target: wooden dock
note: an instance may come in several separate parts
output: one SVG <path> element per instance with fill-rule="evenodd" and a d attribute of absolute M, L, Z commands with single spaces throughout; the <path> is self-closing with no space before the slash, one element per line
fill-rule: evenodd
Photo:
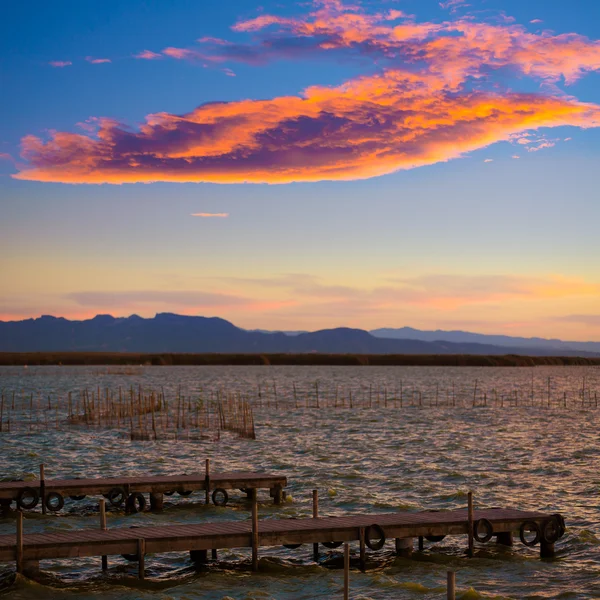
<path fill-rule="evenodd" d="M 125 555 L 140 560 L 140 577 L 144 577 L 144 555 L 157 553 L 187 551 L 194 562 L 206 562 L 208 550 L 235 548 L 252 548 L 252 563 L 255 570 L 258 566 L 258 548 L 284 545 L 290 547 L 302 544 L 313 544 L 313 551 L 318 559 L 318 543 L 334 548 L 337 543 L 359 541 L 361 564 L 365 565 L 365 547 L 380 549 L 387 540 L 395 540 L 395 549 L 398 554 L 410 556 L 417 537 L 421 550 L 424 538 L 439 541 L 440 536 L 467 536 L 487 534 L 501 544 L 512 546 L 513 533 L 523 529 L 536 530 L 543 558 L 554 554 L 554 543 L 564 532 L 564 522 L 559 515 L 510 509 L 458 510 L 435 512 L 368 514 L 356 514 L 338 517 L 318 517 L 299 519 L 269 519 L 258 522 L 255 496 L 253 492 L 253 519 L 246 521 L 224 522 L 78 531 L 24 534 L 22 527 L 22 512 L 17 513 L 17 535 L 0 535 L 0 562 L 17 562 L 17 571 L 35 573 L 41 560 L 96 556 Z M 562 530 L 548 539 L 549 533 L 562 522 Z M 533 545 L 531 539 L 526 539 L 528 545 Z"/>
<path fill-rule="evenodd" d="M 197 491 L 204 491 L 206 503 L 210 501 L 211 491 L 213 502 L 223 507 L 228 501 L 227 490 L 240 489 L 250 497 L 253 490 L 268 489 L 276 504 L 282 503 L 283 489 L 287 484 L 287 477 L 264 473 L 238 472 L 210 473 L 209 460 L 204 473 L 179 475 L 70 479 L 43 479 L 43 465 L 40 479 L 33 481 L 0 482 L 0 504 L 6 510 L 14 502 L 22 509 L 34 508 L 41 499 L 43 512 L 60 510 L 65 496 L 79 501 L 87 496 L 103 495 L 115 506 L 123 505 L 132 512 L 136 512 L 145 505 L 144 493 L 150 494 L 151 509 L 162 510 L 164 495 L 171 495 L 176 492 L 183 497 Z"/>

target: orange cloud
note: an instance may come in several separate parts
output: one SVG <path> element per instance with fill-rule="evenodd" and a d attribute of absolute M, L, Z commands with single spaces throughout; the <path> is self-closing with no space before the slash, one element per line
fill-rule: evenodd
<path fill-rule="evenodd" d="M 208 213 L 202 212 L 200 213 L 193 213 L 189 216 L 197 217 L 206 218 L 225 218 L 229 217 L 229 213 Z"/>
<path fill-rule="evenodd" d="M 561 97 L 509 93 L 502 95 L 481 91 L 466 91 L 450 94 L 446 85 L 435 76 L 409 74 L 399 71 L 388 71 L 381 75 L 359 78 L 338 87 L 315 86 L 307 89 L 303 97 L 285 96 L 269 100 L 206 104 L 185 115 L 162 113 L 149 115 L 137 133 L 108 119 L 100 119 L 96 136 L 55 132 L 47 143 L 33 135 L 22 139 L 22 156 L 30 163 L 15 177 L 20 179 L 72 183 L 127 183 L 160 181 L 238 183 L 285 183 L 294 181 L 343 180 L 366 178 L 448 160 L 531 129 L 569 125 L 587 127 L 600 126 L 600 107 Z"/>
<path fill-rule="evenodd" d="M 242 46 L 213 38 L 201 38 L 203 50 L 166 47 L 161 53 L 172 58 L 218 62 L 236 59 L 257 63 L 273 57 L 288 57 L 306 53 L 341 51 L 383 59 L 386 68 L 382 73 L 358 77 L 336 87 L 311 86 L 302 95 L 206 104 L 184 115 L 161 113 L 148 115 L 137 131 L 110 119 L 94 119 L 96 131 L 80 134 L 54 131 L 46 141 L 32 135 L 22 138 L 22 156 L 27 162 L 15 178 L 70 183 L 129 183 L 144 182 L 285 183 L 298 181 L 343 180 L 366 178 L 454 159 L 504 139 L 538 149 L 552 145 L 553 141 L 529 136 L 538 128 L 563 126 L 592 127 L 600 126 L 600 106 L 560 94 L 519 93 L 485 85 L 495 70 L 508 67 L 553 85 L 561 77 L 571 83 L 588 71 L 600 69 L 600 43 L 575 34 L 531 34 L 518 24 L 493 25 L 465 19 L 440 23 L 416 23 L 398 10 L 371 14 L 337 0 L 319 0 L 316 10 L 299 19 L 264 15 L 234 25 L 234 31 L 254 33 L 256 41 Z"/>

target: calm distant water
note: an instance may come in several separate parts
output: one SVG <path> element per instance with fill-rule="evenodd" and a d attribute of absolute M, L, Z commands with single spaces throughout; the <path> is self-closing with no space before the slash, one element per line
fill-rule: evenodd
<path fill-rule="evenodd" d="M 292 501 L 274 508 L 266 492 L 259 493 L 260 518 L 311 516 L 311 489 L 319 488 L 321 515 L 339 515 L 349 512 L 384 512 L 465 507 L 467 490 L 473 490 L 477 507 L 502 506 L 563 512 L 568 531 L 558 543 L 556 560 L 540 561 L 539 548 L 527 549 L 517 539 L 512 549 L 479 544 L 475 560 L 464 558 L 466 539 L 450 537 L 407 560 L 394 557 L 391 542 L 381 551 L 369 554 L 368 573 L 351 572 L 352 599 L 441 599 L 448 567 L 456 570 L 460 598 L 600 598 L 600 409 L 595 408 L 594 391 L 600 391 L 600 369 L 591 367 L 482 368 L 358 367 L 218 367 L 146 367 L 129 371 L 94 367 L 0 368 L 0 390 L 59 396 L 85 388 L 142 386 L 174 396 L 179 385 L 184 395 L 220 389 L 257 396 L 260 383 L 262 406 L 255 408 L 257 440 L 240 440 L 229 434 L 199 442 L 132 442 L 111 431 L 79 431 L 0 434 L 1 477 L 35 477 L 40 462 L 46 463 L 46 477 L 171 474 L 203 470 L 204 458 L 210 458 L 214 470 L 262 470 L 287 474 Z M 14 565 L 0 565 L 1 593 L 13 599 L 93 598 L 154 598 L 230 600 L 341 598 L 342 570 L 312 561 L 312 549 L 308 544 L 295 551 L 277 548 L 261 550 L 261 573 L 251 574 L 248 551 L 219 551 L 219 562 L 197 572 L 183 553 L 148 556 L 146 582 L 135 580 L 136 566 L 116 557 L 109 557 L 110 571 L 105 577 L 100 570 L 100 558 L 42 562 L 43 582 L 13 581 Z M 145 513 L 129 517 L 117 512 L 109 512 L 109 527 L 249 518 L 248 505 L 235 493 L 228 508 L 204 507 L 199 495 L 173 500 L 162 514 Z M 63 512 L 43 518 L 39 512 L 26 513 L 25 532 L 98 528 L 97 497 L 80 502 L 66 501 Z M 0 519 L 0 534 L 14 531 L 14 517 Z M 335 563 L 339 554 L 323 549 L 323 558 Z M 356 404 L 367 404 L 371 388 L 371 408 L 357 408 Z M 355 407 L 347 407 L 350 390 Z M 315 408 L 317 386 L 321 408 Z"/>

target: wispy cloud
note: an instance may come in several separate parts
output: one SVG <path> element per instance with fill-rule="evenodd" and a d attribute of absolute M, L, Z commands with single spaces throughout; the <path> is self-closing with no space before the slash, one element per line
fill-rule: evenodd
<path fill-rule="evenodd" d="M 112 63 L 111 59 L 107 58 L 96 58 L 89 56 L 88 56 L 84 59 L 88 62 L 92 64 L 99 64 Z"/>
<path fill-rule="evenodd" d="M 14 160 L 12 156 L 10 154 L 6 153 L 0 153 L 0 160 L 14 161 L 12 160 Z"/>
<path fill-rule="evenodd" d="M 148 60 L 154 60 L 161 59 L 164 57 L 160 54 L 149 50 L 144 50 L 132 56 L 135 57 L 133 58 Z"/>
<path fill-rule="evenodd" d="M 53 67 L 58 68 L 62 68 L 73 65 L 71 61 L 50 61 L 48 64 Z"/>
<path fill-rule="evenodd" d="M 201 212 L 199 213 L 193 213 L 189 216 L 197 217 L 206 218 L 225 218 L 229 217 L 229 213 L 211 213 Z"/>
<path fill-rule="evenodd" d="M 360 76 L 334 87 L 319 85 L 306 88 L 301 95 L 205 104 L 184 115 L 161 113 L 148 115 L 138 131 L 110 119 L 98 119 L 95 134 L 51 133 L 48 141 L 30 135 L 22 139 L 22 156 L 28 161 L 16 178 L 71 183 L 124 183 L 161 181 L 235 183 L 285 183 L 297 181 L 348 180 L 370 177 L 455 159 L 499 141 L 513 141 L 533 151 L 550 147 L 556 140 L 530 137 L 536 129 L 561 126 L 600 127 L 600 107 L 561 93 L 520 93 L 504 88 L 501 79 L 494 81 L 495 70 L 506 67 L 547 86 L 573 82 L 589 71 L 600 69 L 600 44 L 577 34 L 532 34 L 523 27 L 506 22 L 495 24 L 466 19 L 436 23 L 420 23 L 398 11 L 371 13 L 337 0 L 320 0 L 313 11 L 297 18 L 264 14 L 236 24 L 233 31 L 253 34 L 251 43 L 235 44 L 214 38 L 201 38 L 199 49 L 169 47 L 163 50 L 163 56 L 203 63 L 242 60 L 256 65 L 275 58 L 292 58 L 296 56 L 368 57 L 382 65 L 382 72 Z"/>
<path fill-rule="evenodd" d="M 448 0 L 438 3 L 444 9 L 450 10 L 452 12 L 456 12 L 458 9 L 463 8 L 470 6 L 466 0 Z"/>

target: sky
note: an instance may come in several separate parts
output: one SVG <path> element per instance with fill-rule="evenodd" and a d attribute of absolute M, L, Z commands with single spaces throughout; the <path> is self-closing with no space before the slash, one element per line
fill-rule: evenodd
<path fill-rule="evenodd" d="M 600 151 L 600 4 L 595 0 L 361 0 L 309 0 L 294 2 L 159 0 L 59 0 L 52 3 L 24 0 L 3 7 L 0 39 L 0 320 L 18 320 L 50 314 L 79 320 L 99 314 L 152 316 L 158 312 L 219 316 L 247 329 L 312 330 L 342 326 L 367 329 L 405 326 L 600 341 L 600 196 L 597 181 Z"/>

